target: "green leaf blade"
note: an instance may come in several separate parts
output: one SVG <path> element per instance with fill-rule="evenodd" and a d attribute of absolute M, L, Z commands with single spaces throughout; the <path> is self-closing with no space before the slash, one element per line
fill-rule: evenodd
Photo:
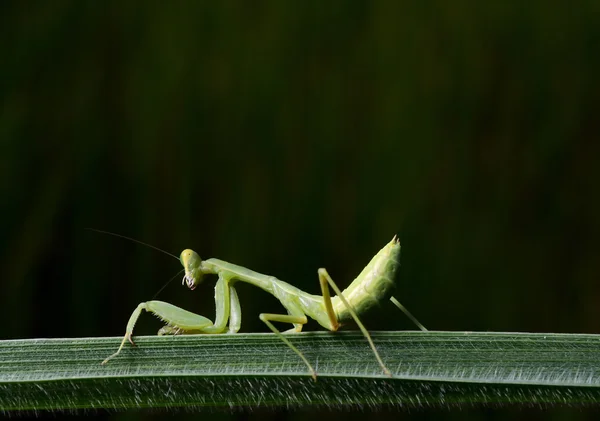
<path fill-rule="evenodd" d="M 319 377 L 314 383 L 302 361 L 273 334 L 195 335 L 171 337 L 136 337 L 137 348 L 127 345 L 120 355 L 104 366 L 99 363 L 117 348 L 121 338 L 37 339 L 0 341 L 0 408 L 3 412 L 52 410 L 156 408 L 213 408 L 391 406 L 411 407 L 470 404 L 558 404 L 583 405 L 600 403 L 600 335 L 448 332 L 372 332 L 375 343 L 394 378 L 385 377 L 364 337 L 358 332 L 310 332 L 289 335 L 293 342 L 315 366 Z"/>

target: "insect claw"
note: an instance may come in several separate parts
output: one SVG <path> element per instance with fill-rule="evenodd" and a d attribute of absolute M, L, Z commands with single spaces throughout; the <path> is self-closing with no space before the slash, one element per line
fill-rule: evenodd
<path fill-rule="evenodd" d="M 135 346 L 136 346 L 136 345 L 132 339 L 132 335 L 131 333 L 127 333 L 127 338 L 132 345 Z"/>

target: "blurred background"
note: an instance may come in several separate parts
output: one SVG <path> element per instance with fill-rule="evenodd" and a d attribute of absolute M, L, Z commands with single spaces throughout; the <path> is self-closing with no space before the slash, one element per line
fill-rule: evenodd
<path fill-rule="evenodd" d="M 430 330 L 460 330 L 600 333 L 600 258 L 599 141 L 600 3 L 580 1 L 566 7 L 543 1 L 461 2 L 198 2 L 166 5 L 60 0 L 43 3 L 5 2 L 0 7 L 0 211 L 0 338 L 120 336 L 135 305 L 150 299 L 181 266 L 174 259 L 137 244 L 86 230 L 90 227 L 130 236 L 178 255 L 183 248 L 193 248 L 205 258 L 216 257 L 283 279 L 313 293 L 319 293 L 317 268 L 325 266 L 341 287 L 347 285 L 395 233 L 403 245 L 397 296 Z M 301 419 L 305 417 L 413 419 L 592 419 L 595 413 L 577 410 L 472 409 L 455 414 L 446 410 L 348 414 L 281 412 L 203 415 L 220 419 Z M 282 311 L 276 300 L 257 289 L 239 286 L 243 312 L 242 332 L 266 331 L 257 314 Z M 214 314 L 212 281 L 190 293 L 176 279 L 158 297 L 210 317 Z M 373 331 L 416 328 L 389 303 L 364 320 Z M 154 334 L 161 324 L 149 315 L 141 320 L 137 334 Z M 165 414 L 96 414 L 113 419 L 151 419 Z"/>

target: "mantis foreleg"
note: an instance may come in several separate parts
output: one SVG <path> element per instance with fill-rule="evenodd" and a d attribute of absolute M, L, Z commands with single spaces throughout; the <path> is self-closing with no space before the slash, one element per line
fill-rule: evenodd
<path fill-rule="evenodd" d="M 127 325 L 125 335 L 117 351 L 113 354 L 105 359 L 101 364 L 105 364 L 110 360 L 119 354 L 127 341 L 131 342 L 132 346 L 136 344 L 132 340 L 133 329 L 142 311 L 145 310 L 152 313 L 173 327 L 184 330 L 201 330 L 209 326 L 213 325 L 212 321 L 200 315 L 198 315 L 165 302 L 159 301 L 150 301 L 139 304 L 132 314 Z"/>
<path fill-rule="evenodd" d="M 228 333 L 237 333 L 241 326 L 241 309 L 240 302 L 238 297 L 237 292 L 233 286 L 229 285 L 230 307 L 229 326 Z"/>
<path fill-rule="evenodd" d="M 127 341 L 134 345 L 132 337 L 134 327 L 142 311 L 145 310 L 154 314 L 168 324 L 158 332 L 161 334 L 176 334 L 190 332 L 209 333 L 207 334 L 223 333 L 227 325 L 229 318 L 232 301 L 235 312 L 234 329 L 236 322 L 238 330 L 241 321 L 239 301 L 235 292 L 235 298 L 231 298 L 230 291 L 230 287 L 227 279 L 220 276 L 215 287 L 215 296 L 216 314 L 215 323 L 203 316 L 188 311 L 168 303 L 160 301 L 152 301 L 140 303 L 131 315 L 126 329 L 126 333 L 117 351 L 102 362 L 103 365 L 119 354 Z"/>
<path fill-rule="evenodd" d="M 235 288 L 231 285 L 229 285 L 230 308 L 229 309 L 230 314 L 229 317 L 229 328 L 227 333 L 237 333 L 241 326 L 241 308 L 239 299 Z M 186 330 L 169 325 L 165 325 L 158 332 L 158 336 L 167 335 L 193 334 L 204 333 L 208 333 L 204 330 L 192 330 L 188 329 Z M 220 303 L 217 304 L 217 308 L 221 308 Z"/>
<path fill-rule="evenodd" d="M 216 313 L 215 322 L 213 326 L 206 327 L 201 329 L 201 333 L 214 334 L 222 333 L 225 331 L 230 314 L 230 290 L 227 279 L 220 275 L 215 287 L 215 303 Z"/>

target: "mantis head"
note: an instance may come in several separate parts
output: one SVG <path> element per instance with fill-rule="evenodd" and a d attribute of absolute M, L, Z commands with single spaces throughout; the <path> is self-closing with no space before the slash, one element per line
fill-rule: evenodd
<path fill-rule="evenodd" d="M 185 272 L 182 282 L 182 284 L 186 284 L 192 290 L 194 290 L 198 284 L 202 282 L 203 273 L 201 270 L 201 265 L 202 261 L 200 257 L 197 253 L 190 249 L 185 249 L 180 255 L 180 260 L 184 268 Z"/>

